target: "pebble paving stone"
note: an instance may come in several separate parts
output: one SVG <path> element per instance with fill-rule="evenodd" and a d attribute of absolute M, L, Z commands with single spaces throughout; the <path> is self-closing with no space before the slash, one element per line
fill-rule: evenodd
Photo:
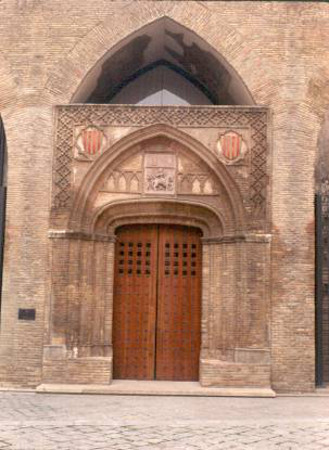
<path fill-rule="evenodd" d="M 31 392 L 0 391 L 0 450 L 200 450 L 329 450 L 329 396 L 299 397 L 278 397 L 274 399 L 191 397 L 174 397 L 38 394 Z"/>

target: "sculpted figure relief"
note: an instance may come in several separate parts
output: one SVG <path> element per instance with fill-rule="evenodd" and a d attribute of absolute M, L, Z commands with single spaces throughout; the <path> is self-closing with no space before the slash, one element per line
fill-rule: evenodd
<path fill-rule="evenodd" d="M 165 169 L 159 168 L 156 173 L 148 175 L 147 178 L 148 183 L 147 188 L 148 191 L 168 191 L 172 192 L 174 187 L 174 179 L 170 175 L 165 173 Z"/>

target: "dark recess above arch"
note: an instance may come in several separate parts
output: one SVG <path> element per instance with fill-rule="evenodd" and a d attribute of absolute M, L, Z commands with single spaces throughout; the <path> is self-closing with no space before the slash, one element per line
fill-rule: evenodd
<path fill-rule="evenodd" d="M 166 60 L 161 59 L 149 64 L 136 72 L 127 78 L 122 80 L 118 85 L 111 86 L 108 92 L 108 96 L 103 98 L 105 103 L 111 103 L 113 98 L 121 91 L 133 81 L 147 73 L 160 67 L 165 67 L 180 75 L 197 88 L 205 95 L 212 104 L 218 104 L 218 99 L 214 96 L 213 92 L 209 90 L 207 86 L 201 83 L 198 78 L 195 77 L 180 67 L 173 64 Z M 150 85 L 150 91 L 152 88 Z"/>
<path fill-rule="evenodd" d="M 222 105 L 253 105 L 254 102 L 250 93 L 240 77 L 229 63 L 207 43 L 193 32 L 165 16 L 143 27 L 122 41 L 113 49 L 108 52 L 89 73 L 74 97 L 73 102 L 86 103 L 111 103 L 116 94 L 132 81 L 146 72 L 162 65 L 178 73 L 200 90 L 213 104 Z"/>

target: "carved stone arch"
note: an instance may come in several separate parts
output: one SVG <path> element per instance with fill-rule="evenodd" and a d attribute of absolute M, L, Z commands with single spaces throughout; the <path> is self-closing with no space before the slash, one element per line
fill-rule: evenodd
<path fill-rule="evenodd" d="M 165 199 L 160 202 L 158 199 L 139 199 L 135 200 L 119 201 L 105 206 L 98 211 L 93 224 L 93 233 L 99 235 L 105 235 L 114 236 L 116 228 L 123 225 L 143 223 L 144 224 L 155 223 L 191 226 L 201 228 L 204 238 L 221 238 L 224 231 L 223 225 L 224 221 L 222 217 L 208 206 L 200 202 L 196 203 Z"/>
<path fill-rule="evenodd" d="M 177 144 L 203 161 L 216 178 L 221 187 L 222 197 L 227 198 L 227 210 L 230 218 L 223 221 L 222 226 L 230 233 L 243 231 L 246 226 L 246 214 L 239 188 L 224 165 L 219 161 L 216 155 L 195 138 L 180 130 L 168 125 L 160 124 L 156 124 L 130 133 L 111 146 L 93 163 L 82 181 L 74 201 L 71 214 L 69 221 L 69 228 L 73 230 L 92 232 L 94 219 L 98 214 L 97 208 L 95 208 L 95 200 L 109 167 L 113 166 L 129 154 L 140 152 L 142 147 L 155 138 L 168 138 L 174 145 Z"/>

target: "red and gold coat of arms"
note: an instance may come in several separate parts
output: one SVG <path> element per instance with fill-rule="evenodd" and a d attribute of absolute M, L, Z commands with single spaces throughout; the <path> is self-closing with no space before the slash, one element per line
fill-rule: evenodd
<path fill-rule="evenodd" d="M 241 135 L 234 131 L 228 131 L 221 135 L 217 143 L 217 148 L 219 156 L 222 161 L 227 164 L 233 164 L 243 159 L 247 151 L 247 147 Z"/>
<path fill-rule="evenodd" d="M 76 156 L 78 159 L 91 160 L 93 159 L 103 152 L 104 147 L 106 143 L 106 137 L 102 129 L 95 126 L 89 126 L 81 131 L 78 136 L 76 141 L 77 145 L 77 154 Z"/>

